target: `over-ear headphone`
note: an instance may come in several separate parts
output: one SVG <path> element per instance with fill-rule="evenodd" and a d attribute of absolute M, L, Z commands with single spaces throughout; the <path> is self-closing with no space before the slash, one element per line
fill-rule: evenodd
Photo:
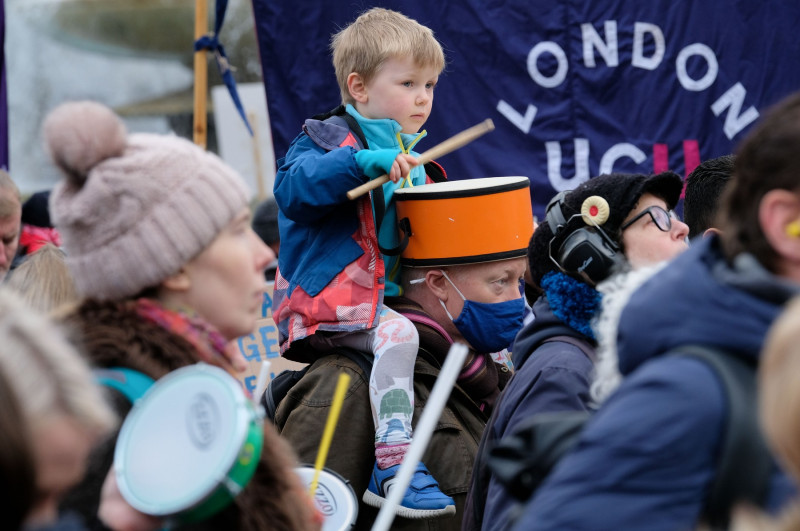
<path fill-rule="evenodd" d="M 607 219 L 608 205 L 601 197 L 594 196 L 587 199 L 582 210 L 587 206 L 594 211 L 605 209 L 605 216 L 595 222 L 591 215 L 580 213 L 572 215 L 569 219 L 565 218 L 562 208 L 567 191 L 563 191 L 557 194 L 548 204 L 546 210 L 546 220 L 553 235 L 548 246 L 549 257 L 562 272 L 579 277 L 593 286 L 610 276 L 613 270 L 622 266 L 626 262 L 619 247 L 600 226 Z M 576 229 L 566 236 L 555 250 L 552 243 L 566 230 L 568 222 L 576 217 L 581 217 L 586 225 Z M 592 204 L 591 200 L 596 200 L 598 204 Z"/>

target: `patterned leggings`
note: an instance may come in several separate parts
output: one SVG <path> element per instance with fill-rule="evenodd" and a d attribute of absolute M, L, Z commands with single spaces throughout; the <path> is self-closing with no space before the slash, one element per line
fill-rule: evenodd
<path fill-rule="evenodd" d="M 326 348 L 344 346 L 372 354 L 374 358 L 369 387 L 371 406 L 376 433 L 375 437 L 376 455 L 381 469 L 401 461 L 412 435 L 411 421 L 414 407 L 413 378 L 414 366 L 419 344 L 419 337 L 415 326 L 405 317 L 384 306 L 381 311 L 379 324 L 374 328 L 362 331 L 341 333 L 330 336 L 312 335 L 311 344 L 316 348 Z"/>

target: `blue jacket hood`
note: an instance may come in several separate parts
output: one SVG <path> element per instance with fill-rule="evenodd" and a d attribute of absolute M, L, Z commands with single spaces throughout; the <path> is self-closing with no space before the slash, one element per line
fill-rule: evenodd
<path fill-rule="evenodd" d="M 740 255 L 730 266 L 722 254 L 718 238 L 714 236 L 695 243 L 691 249 L 678 257 L 633 294 L 620 319 L 617 342 L 620 373 L 627 375 L 646 361 L 681 345 L 700 344 L 715 346 L 752 359 L 758 356 L 767 329 L 780 311 L 784 302 L 798 291 L 798 287 L 776 278 L 765 270 L 749 255 Z"/>

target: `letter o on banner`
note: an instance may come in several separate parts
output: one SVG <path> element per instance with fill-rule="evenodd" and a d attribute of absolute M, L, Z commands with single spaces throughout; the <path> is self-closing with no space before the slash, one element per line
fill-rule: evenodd
<path fill-rule="evenodd" d="M 718 62 L 714 52 L 706 45 L 699 43 L 694 43 L 683 48 L 678 55 L 676 59 L 676 71 L 679 82 L 686 90 L 693 91 L 701 91 L 706 89 L 713 84 L 716 79 L 718 72 Z M 697 80 L 692 79 L 687 73 L 686 66 L 689 58 L 694 55 L 698 55 L 705 59 L 707 66 L 707 71 L 704 76 Z"/>
<path fill-rule="evenodd" d="M 550 41 L 545 41 L 537 44 L 529 52 L 527 60 L 527 66 L 529 74 L 536 83 L 545 88 L 553 88 L 558 86 L 565 80 L 568 70 L 568 63 L 566 55 L 563 49 L 557 43 Z M 543 74 L 539 71 L 537 63 L 538 59 L 544 53 L 549 53 L 554 56 L 558 64 L 557 70 L 552 76 L 548 77 Z"/>

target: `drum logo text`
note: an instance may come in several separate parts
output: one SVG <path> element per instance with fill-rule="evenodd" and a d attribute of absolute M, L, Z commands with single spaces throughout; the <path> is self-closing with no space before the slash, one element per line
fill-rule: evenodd
<path fill-rule="evenodd" d="M 323 515 L 327 517 L 337 513 L 337 506 L 336 499 L 332 492 L 321 482 L 318 485 L 315 495 L 315 502 L 317 507 Z"/>
<path fill-rule="evenodd" d="M 191 439 L 195 446 L 202 450 L 207 449 L 213 442 L 217 435 L 217 427 L 219 424 L 219 414 L 215 403 L 211 396 L 205 393 L 198 393 L 193 398 L 188 409 L 186 418 L 188 431 Z"/>

